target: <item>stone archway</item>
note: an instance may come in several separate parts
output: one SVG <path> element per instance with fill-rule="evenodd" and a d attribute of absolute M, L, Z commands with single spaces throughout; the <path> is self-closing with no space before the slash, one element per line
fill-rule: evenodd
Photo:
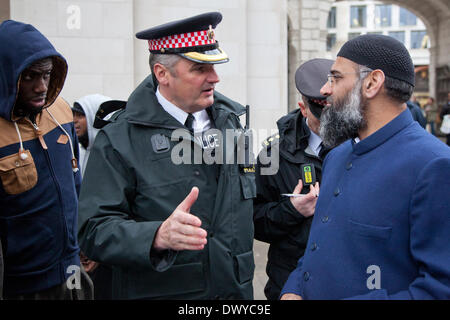
<path fill-rule="evenodd" d="M 436 98 L 439 106 L 446 102 L 448 92 L 450 92 L 450 78 L 448 71 L 450 64 L 450 56 L 448 53 L 450 50 L 450 35 L 448 31 L 450 30 L 450 1 L 446 0 L 380 0 L 383 2 L 395 4 L 408 9 L 421 19 L 425 25 L 430 39 L 430 49 L 429 79 L 430 95 Z"/>
<path fill-rule="evenodd" d="M 447 31 L 450 30 L 450 1 L 446 0 L 378 0 L 387 4 L 394 4 L 409 10 L 422 20 L 426 27 L 430 42 L 429 87 L 431 96 L 436 97 L 437 103 L 441 105 L 447 100 L 447 92 L 450 92 L 450 78 L 448 70 L 450 66 L 450 56 L 448 53 L 450 50 L 450 33 Z"/>
<path fill-rule="evenodd" d="M 343 0 L 287 0 L 289 5 L 287 13 L 289 22 L 288 31 L 289 63 L 288 77 L 289 93 L 289 109 L 294 108 L 299 95 L 295 87 L 293 76 L 297 67 L 308 59 L 324 57 L 326 50 L 325 45 L 327 31 L 326 24 L 328 12 L 334 2 Z M 450 16 L 450 1 L 446 0 L 378 0 L 387 4 L 394 4 L 409 10 L 422 20 L 426 27 L 430 42 L 429 85 L 429 94 L 436 98 L 439 105 L 445 104 L 447 97 L 447 92 L 450 92 L 450 50 Z"/>

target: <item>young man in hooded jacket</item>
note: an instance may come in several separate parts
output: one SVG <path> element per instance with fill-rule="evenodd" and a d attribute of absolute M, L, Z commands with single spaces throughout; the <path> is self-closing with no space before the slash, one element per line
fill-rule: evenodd
<path fill-rule="evenodd" d="M 75 134 L 70 107 L 62 98 L 58 98 L 67 74 L 67 64 L 65 60 L 39 31 L 29 24 L 8 20 L 0 25 L 0 113 L 0 235 L 4 257 L 4 298 L 9 299 L 81 299 L 86 297 L 80 286 L 91 285 L 89 278 L 80 271 L 79 249 L 77 241 L 77 199 L 81 178 L 77 164 L 78 152 L 78 142 Z"/>

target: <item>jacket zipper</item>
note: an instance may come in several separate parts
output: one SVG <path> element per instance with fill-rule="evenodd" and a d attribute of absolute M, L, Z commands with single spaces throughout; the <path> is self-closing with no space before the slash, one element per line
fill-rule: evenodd
<path fill-rule="evenodd" d="M 64 214 L 65 210 L 64 209 L 64 205 L 62 197 L 61 190 L 56 178 L 56 175 L 51 164 L 50 156 L 48 150 L 48 148 L 43 137 L 42 133 L 36 123 L 35 123 L 29 119 L 27 119 L 32 125 L 35 129 L 42 147 L 44 150 L 45 155 L 50 172 L 58 193 L 58 197 L 61 207 L 61 213 L 60 217 L 62 222 L 64 238 L 63 248 L 61 256 L 64 256 L 67 247 L 68 237 L 67 225 L 66 220 Z"/>
<path fill-rule="evenodd" d="M 47 150 L 48 148 L 43 137 L 42 133 L 36 123 L 33 122 L 29 119 L 27 119 L 32 125 L 33 126 L 35 130 L 41 145 L 44 150 Z"/>

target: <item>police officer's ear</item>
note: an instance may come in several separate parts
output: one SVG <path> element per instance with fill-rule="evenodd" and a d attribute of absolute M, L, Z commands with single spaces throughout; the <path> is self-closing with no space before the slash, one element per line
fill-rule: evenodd
<path fill-rule="evenodd" d="M 169 80 L 170 72 L 165 66 L 159 63 L 155 63 L 155 64 L 152 71 L 153 74 L 156 78 L 159 84 L 163 85 L 167 85 Z"/>
<path fill-rule="evenodd" d="M 302 114 L 304 118 L 307 118 L 307 109 L 305 105 L 305 102 L 303 102 L 299 101 L 298 104 L 300 108 Z"/>

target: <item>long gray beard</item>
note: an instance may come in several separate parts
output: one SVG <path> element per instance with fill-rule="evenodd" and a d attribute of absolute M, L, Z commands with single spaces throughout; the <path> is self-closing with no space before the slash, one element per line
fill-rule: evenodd
<path fill-rule="evenodd" d="M 347 140 L 358 136 L 358 131 L 366 126 L 366 122 L 364 118 L 364 112 L 365 106 L 360 103 L 362 103 L 361 86 L 361 81 L 359 81 L 343 100 L 330 101 L 332 105 L 324 108 L 321 115 L 319 131 L 323 144 L 329 148 L 333 148 Z"/>

